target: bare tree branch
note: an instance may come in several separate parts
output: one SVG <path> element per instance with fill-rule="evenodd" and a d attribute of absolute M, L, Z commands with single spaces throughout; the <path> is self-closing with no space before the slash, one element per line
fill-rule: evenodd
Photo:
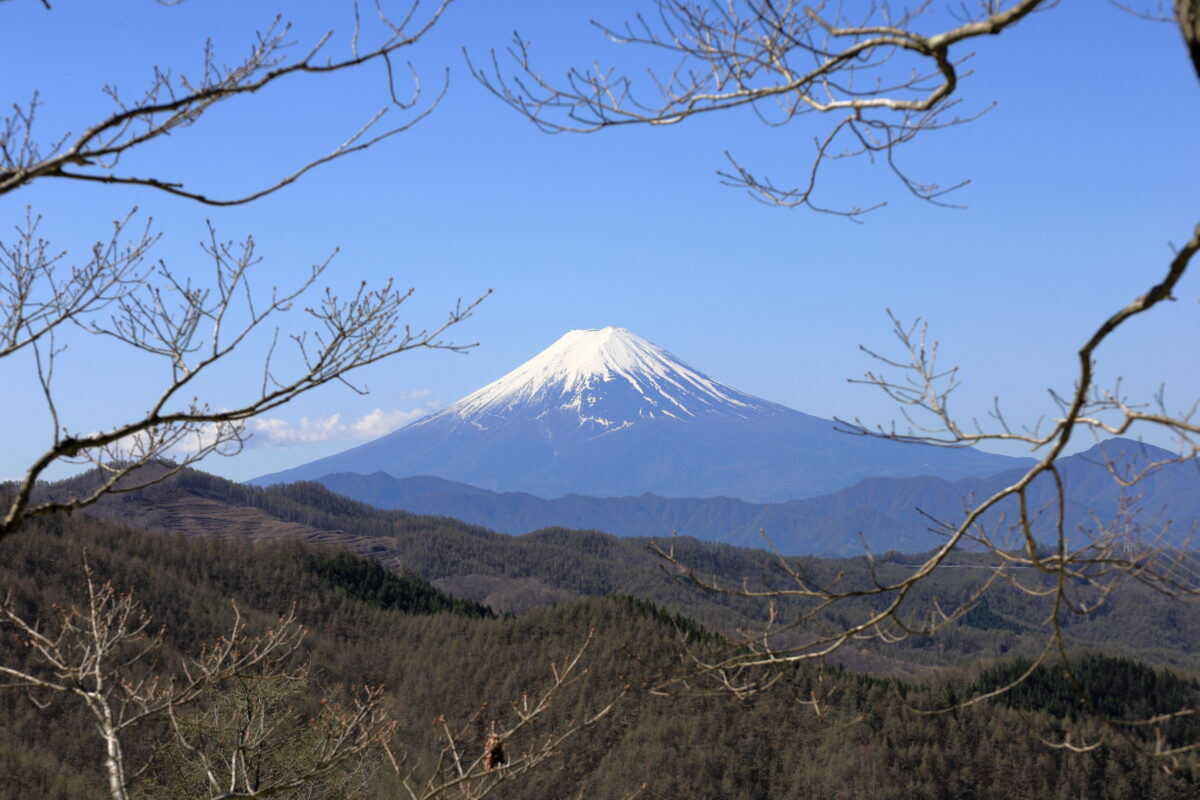
<path fill-rule="evenodd" d="M 981 3 L 979 14 L 937 34 L 917 34 L 916 22 L 930 13 L 930 2 L 895 11 L 885 2 L 870 5 L 861 19 L 850 19 L 842 4 L 765 0 L 654 0 L 654 20 L 640 15 L 619 29 L 592 22 L 613 43 L 639 45 L 650 53 L 674 59 L 666 71 L 648 70 L 648 90 L 629 76 L 596 65 L 589 69 L 571 68 L 560 83 L 547 79 L 530 62 L 530 43 L 517 35 L 508 50 L 517 72 L 509 78 L 494 51 L 487 67 L 469 63 L 473 75 L 491 92 L 546 132 L 587 132 L 630 124 L 671 125 L 698 115 L 747 107 L 769 125 L 781 126 L 808 114 L 833 114 L 836 120 L 827 133 L 814 139 L 812 163 L 804 181 L 791 189 L 759 176 L 726 152 L 734 171 L 718 173 L 725 184 L 742 188 L 766 203 L 838 214 L 854 220 L 884 203 L 836 209 L 819 202 L 815 196 L 822 167 L 830 161 L 851 157 L 881 158 L 906 189 L 918 197 L 936 203 L 966 181 L 947 187 L 915 181 L 897 164 L 896 150 L 919 134 L 970 121 L 979 115 L 951 116 L 964 63 L 970 54 L 950 50 L 979 37 L 999 34 L 1038 9 L 1053 5 L 1053 0 L 1021 0 Z"/>
<path fill-rule="evenodd" d="M 923 322 L 907 325 L 890 317 L 903 356 L 895 359 L 867 350 L 880 364 L 907 373 L 899 380 L 869 371 L 863 383 L 874 385 L 902 407 L 910 427 L 868 427 L 860 421 L 840 421 L 848 433 L 943 447 L 971 446 L 984 441 L 1022 442 L 1043 453 L 1038 461 L 1014 482 L 984 499 L 966 498 L 961 519 L 931 520 L 946 541 L 919 565 L 883 575 L 867 552 L 868 580 L 848 583 L 839 575 L 823 582 L 777 554 L 776 566 L 783 585 L 766 580 L 734 586 L 697 574 L 669 548 L 653 548 L 681 581 L 712 592 L 771 601 L 769 617 L 760 629 L 745 632 L 736 649 L 715 660 L 687 650 L 693 666 L 681 675 L 666 677 L 657 690 L 706 678 L 739 696 L 763 690 L 780 675 L 769 670 L 782 664 L 823 658 L 856 639 L 891 643 L 913 635 L 929 636 L 961 618 L 999 582 L 1048 603 L 1045 617 L 1046 649 L 1014 683 L 953 705 L 956 709 L 1006 692 L 1052 657 L 1077 691 L 1080 685 L 1069 660 L 1063 618 L 1093 614 L 1122 586 L 1134 581 L 1180 601 L 1200 602 L 1200 565 L 1190 541 L 1171 534 L 1169 523 L 1145 525 L 1131 499 L 1110 524 L 1099 524 L 1082 542 L 1067 529 L 1065 481 L 1057 461 L 1078 428 L 1104 434 L 1125 432 L 1135 421 L 1161 426 L 1179 437 L 1184 452 L 1173 458 L 1119 464 L 1106 455 L 1103 466 L 1119 485 L 1129 487 L 1166 465 L 1194 459 L 1200 449 L 1191 437 L 1200 432 L 1190 410 L 1181 416 L 1167 413 L 1160 392 L 1160 413 L 1145 412 L 1123 400 L 1120 390 L 1100 391 L 1095 387 L 1094 360 L 1097 349 L 1122 326 L 1170 297 L 1200 248 L 1200 225 L 1190 240 L 1176 252 L 1160 282 L 1104 320 L 1080 348 L 1073 393 L 1059 400 L 1063 413 L 1046 432 L 1014 432 L 996 411 L 997 430 L 966 430 L 949 409 L 948 397 L 959 384 L 957 369 L 939 367 L 937 342 L 929 340 Z M 946 610 L 935 599 L 917 599 L 917 589 L 955 553 L 968 547 L 988 554 L 986 577 L 965 597 Z M 1112 734 L 1151 756 L 1171 761 L 1200 748 L 1200 742 L 1169 748 L 1161 738 L 1149 744 L 1129 730 L 1166 721 L 1110 719 L 1088 705 Z M 1055 746 L 1085 750 L 1098 744 L 1060 741 Z M 846 618 L 849 601 L 870 601 Z M 1015 517 L 1006 520 L 999 509 L 1014 502 Z M 1042 506 L 1034 499 L 1049 487 L 1049 499 Z M 787 602 L 785 617 L 775 602 Z"/>
<path fill-rule="evenodd" d="M 34 460 L 16 487 L 0 524 L 0 540 L 16 531 L 27 518 L 86 507 L 107 493 L 130 491 L 161 480 L 212 453 L 235 455 L 245 443 L 244 421 L 285 404 L 314 389 L 335 381 L 365 392 L 349 382 L 350 372 L 388 357 L 416 349 L 438 349 L 461 353 L 475 345 L 458 345 L 442 338 L 448 329 L 470 317 L 481 299 L 456 305 L 439 326 L 415 331 L 401 322 L 402 307 L 413 290 L 396 290 L 390 282 L 376 290 L 361 284 L 352 297 L 342 298 L 326 290 L 317 303 L 304 309 L 313 326 L 310 330 L 289 336 L 298 366 L 286 370 L 276 367 L 278 328 L 264 354 L 257 392 L 230 407 L 215 407 L 190 393 L 196 383 L 248 346 L 249 338 L 287 310 L 320 278 L 334 256 L 312 267 L 307 277 L 291 290 L 256 293 L 250 285 L 251 272 L 260 261 L 252 237 L 239 244 L 220 241 L 212 227 L 203 249 L 215 269 L 212 282 L 203 286 L 181 278 L 165 264 L 140 272 L 143 255 L 155 238 L 146 232 L 132 246 L 98 245 L 92 263 L 58 283 L 44 243 L 31 246 L 35 223 L 30 221 L 15 246 L 0 249 L 13 283 L 2 283 L 3 291 L 17 300 L 7 308 L 9 353 L 31 344 L 36 350 L 39 379 L 53 425 L 51 446 Z M 73 432 L 59 421 L 53 385 L 54 363 L 61 350 L 54 347 L 53 332 L 65 322 L 160 361 L 167 372 L 164 387 L 143 415 L 98 432 Z M 52 465 L 60 462 L 93 465 L 104 478 L 86 495 L 36 501 L 34 495 L 39 480 Z M 115 308 L 106 320 L 96 312 Z M 49 348 L 37 347 L 48 336 Z M 117 225 L 117 236 L 129 220 Z"/>
<path fill-rule="evenodd" d="M 1200 79 L 1200 0 L 1174 0 L 1176 18 L 1198 77 Z"/>
<path fill-rule="evenodd" d="M 155 66 L 149 86 L 132 98 L 124 97 L 115 86 L 103 87 L 117 109 L 77 134 L 66 132 L 46 141 L 36 136 L 40 97 L 36 94 L 26 103 L 14 103 L 12 113 L 0 120 L 0 196 L 43 178 L 59 178 L 89 182 L 146 186 L 212 206 L 242 205 L 281 189 L 318 166 L 368 148 L 413 126 L 434 110 L 446 90 L 445 82 L 433 100 L 420 109 L 421 85 L 414 74 L 412 97 L 401 98 L 396 95 L 393 59 L 398 52 L 419 42 L 439 21 L 452 0 L 441 0 L 421 19 L 416 18 L 419 2 L 413 2 L 398 20 L 386 14 L 381 4 L 375 2 L 374 46 L 359 47 L 369 37 L 355 2 L 354 11 L 355 26 L 348 58 L 326 57 L 333 31 L 328 31 L 298 59 L 289 60 L 291 25 L 279 16 L 257 36 L 247 55 L 232 67 L 219 64 L 211 39 L 205 50 L 199 77 L 190 78 Z M 147 144 L 197 123 L 216 103 L 262 91 L 292 75 L 321 75 L 351 70 L 376 62 L 384 65 L 391 101 L 338 146 L 261 189 L 228 198 L 193 189 L 180 178 L 126 174 L 119 170 L 121 158 Z M 390 109 L 414 113 L 405 121 L 388 127 L 382 123 Z"/>
<path fill-rule="evenodd" d="M 501 718 L 491 720 L 489 733 L 482 751 L 468 752 L 470 723 L 456 732 L 443 716 L 435 721 L 445 743 L 426 777 L 420 778 L 415 767 L 402 777 L 401 784 L 407 796 L 413 800 L 429 800 L 451 794 L 468 800 L 479 800 L 493 793 L 501 784 L 519 778 L 561 754 L 564 746 L 569 740 L 594 727 L 608 716 L 628 693 L 628 687 L 619 690 L 610 698 L 598 700 L 582 717 L 557 726 L 548 726 L 547 716 L 562 695 L 587 677 L 589 671 L 581 664 L 596 634 L 592 629 L 579 649 L 560 661 L 550 663 L 550 679 L 538 690 L 510 703 Z"/>
<path fill-rule="evenodd" d="M 126 296 L 146 277 L 145 254 L 160 236 L 151 233 L 151 221 L 130 241 L 121 241 L 137 210 L 113 223 L 113 236 L 106 242 L 98 242 L 92 249 L 91 258 L 81 266 L 61 264 L 66 253 L 52 251 L 48 242 L 37 235 L 41 219 L 27 209 L 24 225 L 16 228 L 17 238 L 12 244 L 0 243 L 0 358 L 7 357 L 39 340 L 64 323 L 85 318 Z"/>
<path fill-rule="evenodd" d="M 328 702 L 308 725 L 313 733 L 307 758 L 295 750 L 280 773 L 255 770 L 252 777 L 242 770 L 248 760 L 261 759 L 266 741 L 273 737 L 286 715 L 273 708 L 264 687 L 305 683 L 308 668 L 296 658 L 306 633 L 291 611 L 260 636 L 250 637 L 237 607 L 230 633 L 203 647 L 171 676 L 150 658 L 162 648 L 162 632 L 151 633 L 151 617 L 131 593 L 118 594 L 110 582 L 98 585 L 85 563 L 86 607 L 55 608 L 55 626 L 47 633 L 15 612 L 10 600 L 0 606 L 0 627 L 10 628 L 28 651 L 29 668 L 0 665 L 1 688 L 24 688 L 42 696 L 67 695 L 79 699 L 93 717 L 103 748 L 109 795 L 113 800 L 129 800 L 135 775 L 130 773 L 125 737 L 133 728 L 167 720 L 174 735 L 174 758 L 199 766 L 209 778 L 201 796 L 214 800 L 270 796 L 305 785 L 340 768 L 366 752 L 383 747 L 396 728 L 381 710 L 382 688 L 367 688 L 346 707 Z M 240 723 L 235 759 L 223 760 L 221 751 L 232 731 L 223 726 L 220 735 L 205 740 L 188 721 L 198 718 L 192 709 L 204 705 L 203 717 L 211 720 L 229 712 L 230 683 L 248 680 L 255 688 L 240 711 L 232 712 Z"/>

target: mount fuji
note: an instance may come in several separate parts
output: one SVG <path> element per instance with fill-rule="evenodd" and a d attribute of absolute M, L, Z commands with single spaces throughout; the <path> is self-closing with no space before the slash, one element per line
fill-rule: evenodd
<path fill-rule="evenodd" d="M 1028 461 L 976 451 L 916 446 L 837 433 L 833 423 L 745 393 L 707 377 L 672 354 L 621 327 L 569 331 L 547 349 L 509 373 L 438 412 L 361 446 L 287 470 L 253 479 L 252 483 L 265 484 L 314 479 L 336 472 L 366 474 L 381 471 L 397 477 L 431 475 L 497 491 L 523 491 L 550 498 L 569 493 L 616 497 L 649 492 L 668 497 L 730 496 L 758 503 L 813 496 L 847 486 L 865 477 L 936 476 L 949 479 L 989 475 Z"/>

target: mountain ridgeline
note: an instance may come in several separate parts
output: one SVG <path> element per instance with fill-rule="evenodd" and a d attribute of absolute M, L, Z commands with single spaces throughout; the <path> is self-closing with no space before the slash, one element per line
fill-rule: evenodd
<path fill-rule="evenodd" d="M 262 488 L 240 484 L 193 470 L 185 470 L 157 485 L 105 498 L 87 513 L 121 525 L 195 538 L 251 542 L 297 541 L 319 546 L 336 546 L 369 558 L 404 580 L 427 580 L 438 590 L 501 612 L 523 613 L 589 596 L 629 595 L 655 604 L 671 614 L 681 614 L 715 632 L 732 635 L 764 625 L 772 610 L 767 600 L 700 591 L 691 581 L 665 571 L 651 544 L 672 548 L 679 561 L 711 580 L 734 586 L 749 580 L 751 588 L 788 588 L 790 579 L 779 559 L 768 552 L 683 537 L 623 538 L 596 531 L 551 527 L 514 537 L 444 516 L 422 516 L 399 510 L 381 510 L 334 493 L 319 484 L 305 482 Z M 936 637 L 914 637 L 889 646 L 873 642 L 839 651 L 838 662 L 855 669 L 898 675 L 919 675 L 931 666 L 988 657 L 1036 655 L 1044 645 L 1048 605 L 1040 598 L 1001 581 L 989 591 L 987 601 Z M 1151 662 L 1191 668 L 1200 667 L 1194 643 L 1200 640 L 1200 613 L 1135 582 L 1109 598 L 1098 613 L 1062 619 L 1068 641 L 1078 646 L 1101 647 Z M 316 574 L 365 601 L 388 603 L 399 595 L 407 608 L 479 614 L 475 605 L 457 606 L 422 589 L 420 582 L 404 587 L 384 579 L 382 570 L 363 571 L 358 562 L 333 560 L 309 567 Z M 989 554 L 962 552 L 906 595 L 904 613 L 917 620 L 936 604 L 948 609 L 971 598 L 991 576 Z M 864 558 L 791 558 L 786 565 L 820 585 L 872 586 L 876 580 L 897 581 L 912 572 L 922 557 L 883 552 L 871 567 Z M 870 597 L 841 602 L 834 611 L 846 619 L 870 613 Z M 99 478 L 94 472 L 49 488 L 56 492 L 84 493 Z M 785 616 L 801 614 L 807 601 L 779 597 L 774 609 Z M 1040 586 L 1049 579 L 1027 568 L 1020 577 L 1025 586 Z"/>
<path fill-rule="evenodd" d="M 335 473 L 317 479 L 334 492 L 377 506 L 452 517 L 514 535 L 551 526 L 597 529 L 621 536 L 667 536 L 675 534 L 748 547 L 766 547 L 768 541 L 782 553 L 845 556 L 861 554 L 864 546 L 876 554 L 891 550 L 910 552 L 932 549 L 943 541 L 931 520 L 957 524 L 963 517 L 965 504 L 971 497 L 982 499 L 1017 481 L 1025 471 L 1019 468 L 984 477 L 952 481 L 930 476 L 907 478 L 867 478 L 850 487 L 817 497 L 770 504 L 756 504 L 732 498 L 667 498 L 648 493 L 629 497 L 609 498 L 568 495 L 551 501 L 526 493 L 499 493 L 434 477 L 395 478 L 383 472 L 366 475 Z M 1171 459 L 1170 452 L 1126 439 L 1114 439 L 1058 462 L 1066 490 L 1065 524 L 1069 536 L 1081 537 L 1097 526 L 1120 520 L 1130 535 L 1153 541 L 1165 531 L 1170 539 L 1184 541 L 1200 522 L 1200 474 L 1194 461 L 1167 465 L 1128 487 L 1113 479 L 1111 470 L 1130 476 L 1152 461 Z M 1004 530 L 1017 518 L 1015 497 L 998 504 L 982 521 L 987 526 Z M 1029 495 L 1035 508 L 1041 508 L 1055 496 L 1049 475 L 1036 480 Z M 1042 514 L 1034 524 L 1035 533 L 1045 542 L 1053 539 L 1053 515 Z"/>
<path fill-rule="evenodd" d="M 849 486 L 866 477 L 936 476 L 948 479 L 988 475 L 1028 461 L 976 451 L 915 446 L 839 433 L 834 423 L 750 395 L 707 377 L 669 352 L 621 328 L 570 331 L 543 352 L 506 375 L 440 411 L 385 436 L 350 450 L 251 481 L 260 485 L 314 479 L 336 472 L 369 474 L 381 471 L 395 477 L 431 475 L 500 492 L 525 492 L 548 498 L 570 493 L 612 497 L 650 492 L 667 497 L 734 497 L 758 503 L 813 496 Z"/>

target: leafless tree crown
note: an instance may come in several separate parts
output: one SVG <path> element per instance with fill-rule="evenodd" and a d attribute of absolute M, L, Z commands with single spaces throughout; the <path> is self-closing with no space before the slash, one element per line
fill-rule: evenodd
<path fill-rule="evenodd" d="M 470 347 L 443 339 L 446 330 L 469 317 L 479 301 L 457 304 L 440 323 L 420 329 L 409 328 L 400 312 L 412 290 L 363 284 L 348 298 L 327 291 L 304 307 L 310 329 L 282 336 L 277 328 L 264 350 L 254 390 L 236 402 L 217 404 L 200 399 L 202 381 L 257 344 L 318 281 L 333 260 L 331 255 L 288 288 L 262 287 L 253 277 L 261 259 L 251 236 L 237 243 L 220 239 L 210 225 L 202 256 L 211 267 L 211 280 L 185 277 L 188 272 L 150 259 L 149 252 L 159 238 L 149 219 L 138 223 L 135 211 L 125 215 L 80 264 L 39 235 L 40 217 L 29 210 L 12 239 L 0 238 L 0 359 L 30 352 L 51 422 L 50 443 L 5 496 L 0 517 L 0 540 L 16 531 L 26 518 L 89 505 L 106 493 L 129 490 L 159 479 L 212 453 L 235 454 L 245 441 L 244 422 L 333 381 L 349 385 L 350 372 L 396 354 L 420 348 L 462 351 Z M 414 1 L 392 15 L 382 0 L 346 5 L 355 23 L 344 56 L 334 57 L 331 31 L 296 58 L 290 58 L 290 26 L 279 17 L 259 34 L 244 58 L 231 67 L 219 63 L 210 42 L 198 77 L 154 67 L 150 86 L 130 97 L 108 86 L 115 111 L 82 131 L 41 139 L 37 127 L 38 98 L 13 104 L 14 111 L 0 123 L 0 196 L 47 178 L 145 186 L 210 205 L 244 204 L 280 189 L 317 166 L 372 147 L 423 119 L 438 103 L 422 101 L 415 72 L 411 95 L 398 95 L 393 63 L 401 51 L 419 42 L 442 17 L 451 0 L 424 6 Z M 384 67 L 388 104 L 333 150 L 250 194 L 221 199 L 166 176 L 139 176 L 123 172 L 122 157 L 183 127 L 198 125 L 216 104 L 245 94 L 259 98 L 281 80 L 364 68 L 373 63 Z M 99 431 L 79 432 L 60 417 L 54 375 L 69 334 L 91 334 L 158 361 L 163 369 L 163 386 L 142 415 Z M 91 494 L 64 500 L 35 499 L 35 487 L 54 464 L 95 464 L 108 476 Z M 389 108 L 408 115 L 399 124 L 387 125 Z"/>
<path fill-rule="evenodd" d="M 86 601 L 80 606 L 55 607 L 52 622 L 30 621 L 16 611 L 11 596 L 0 604 L 0 633 L 11 632 L 28 657 L 0 662 L 0 689 L 20 689 L 42 709 L 61 697 L 80 702 L 95 720 L 107 782 L 107 794 L 114 800 L 136 797 L 191 797 L 215 800 L 295 795 L 303 787 L 306 797 L 366 797 L 375 778 L 385 779 L 389 767 L 405 796 L 420 800 L 448 797 L 479 800 L 560 756 L 568 742 L 606 719 L 628 691 L 617 686 L 610 697 L 597 699 L 583 716 L 555 722 L 549 712 L 565 693 L 587 677 L 585 658 L 595 634 L 591 631 L 577 649 L 549 665 L 549 677 L 519 699 L 484 707 L 462 727 L 441 716 L 434 724 L 442 746 L 430 763 L 409 760 L 406 747 L 396 741 L 397 722 L 387 713 L 384 687 L 362 687 L 345 702 L 322 702 L 315 715 L 296 721 L 297 702 L 309 685 L 309 666 L 303 647 L 306 632 L 292 610 L 258 636 L 248 635 L 247 624 L 234 604 L 234 621 L 226 635 L 200 647 L 173 670 L 160 657 L 164 636 L 132 592 L 118 593 L 110 582 L 99 583 L 85 564 Z M 132 730 L 156 725 L 148 758 L 139 764 L 128 747 Z M 470 732 L 483 714 L 492 719 L 484 750 L 472 753 Z"/>
<path fill-rule="evenodd" d="M 265 331 L 321 277 L 333 257 L 313 266 L 306 278 L 289 290 L 253 288 L 253 269 L 260 261 L 253 238 L 237 243 L 220 240 L 213 229 L 202 250 L 212 266 L 212 281 L 199 285 L 180 277 L 166 264 L 146 265 L 145 254 L 156 238 L 146 227 L 138 228 L 130 241 L 122 240 L 131 220 L 117 222 L 111 241 L 97 245 L 85 266 L 59 270 L 60 257 L 37 234 L 37 219 L 29 216 L 13 244 L 0 246 L 0 265 L 9 277 L 2 290 L 11 298 L 0 319 L 5 339 L 0 358 L 28 348 L 33 354 L 39 384 L 51 419 L 51 446 L 33 462 L 14 488 L 0 525 L 0 538 L 15 532 L 26 518 L 87 506 L 107 493 L 129 491 L 157 481 L 213 453 L 235 455 L 245 442 L 244 422 L 321 386 L 337 381 L 363 392 L 347 379 L 351 371 L 414 348 L 460 351 L 470 348 L 443 339 L 447 330 L 470 316 L 479 300 L 454 307 L 440 326 L 413 331 L 402 320 L 403 305 L 413 290 L 398 290 L 389 282 L 375 290 L 362 284 L 352 296 L 343 298 L 327 290 L 303 310 L 312 324 L 309 330 L 280 337 L 277 327 L 264 351 L 260 373 L 249 396 L 231 407 L 215 407 L 192 392 L 198 383 L 248 347 L 256 332 Z M 142 415 L 98 432 L 74 432 L 59 416 L 54 383 L 56 358 L 63 352 L 57 341 L 68 323 L 76 330 L 106 338 L 161 363 L 164 387 Z M 93 464 L 107 477 L 89 494 L 65 500 L 34 500 L 38 480 L 55 463 Z M 277 351 L 288 345 L 292 351 L 285 367 L 276 367 Z M 171 459 L 169 468 L 141 469 L 164 459 Z"/>
<path fill-rule="evenodd" d="M 0 606 L 0 627 L 11 630 L 30 653 L 24 668 L 0 663 L 0 688 L 23 688 L 34 703 L 43 707 L 57 697 L 74 697 L 93 716 L 103 753 L 108 793 L 112 800 L 129 800 L 134 783 L 152 764 L 131 764 L 127 741 L 132 729 L 165 722 L 172 733 L 172 750 L 180 759 L 193 762 L 202 775 L 196 796 L 218 799 L 267 796 L 302 786 L 339 769 L 362 754 L 385 743 L 396 727 L 381 711 L 382 690 L 369 687 L 347 707 L 328 703 L 310 724 L 317 735 L 307 759 L 292 758 L 285 769 L 275 772 L 247 768 L 263 756 L 265 744 L 277 731 L 283 716 L 267 716 L 271 700 L 267 693 L 255 693 L 239 712 L 238 726 L 225 726 L 226 735 L 201 747 L 201 734 L 187 724 L 196 705 L 208 705 L 210 718 L 219 698 L 227 698 L 231 680 L 251 680 L 260 685 L 304 682 L 308 668 L 296 659 L 305 633 L 291 612 L 259 636 L 249 636 L 235 605 L 235 621 L 226 635 L 203 647 L 172 675 L 156 663 L 163 637 L 152 627 L 152 618 L 131 593 L 118 593 L 110 583 L 98 583 L 85 565 L 86 604 L 56 609 L 52 625 L 28 622 L 12 608 L 11 600 Z"/>

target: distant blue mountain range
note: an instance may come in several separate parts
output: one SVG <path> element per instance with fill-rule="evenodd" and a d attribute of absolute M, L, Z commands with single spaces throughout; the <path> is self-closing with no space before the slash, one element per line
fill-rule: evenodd
<path fill-rule="evenodd" d="M 668 536 L 673 533 L 751 547 L 767 546 L 761 532 L 784 554 L 846 555 L 861 553 L 864 545 L 877 554 L 891 549 L 909 552 L 932 549 L 943 541 L 932 519 L 956 523 L 964 517 L 964 502 L 984 498 L 1020 479 L 1025 470 L 1018 467 L 985 477 L 950 481 L 939 477 L 866 478 L 847 488 L 811 498 L 761 504 L 730 498 L 668 498 L 652 494 L 609 498 L 570 494 L 550 501 L 524 492 L 499 493 L 435 477 L 395 478 L 381 471 L 367 475 L 337 473 L 319 477 L 319 482 L 336 492 L 379 507 L 452 517 L 515 535 L 551 526 L 602 530 L 619 536 Z M 1170 452 L 1126 439 L 1114 439 L 1058 462 L 1066 488 L 1065 525 L 1073 545 L 1080 546 L 1099 525 L 1108 525 L 1121 516 L 1130 540 L 1148 544 L 1163 533 L 1174 546 L 1186 546 L 1200 518 L 1200 470 L 1194 461 L 1170 465 L 1154 472 L 1132 487 L 1122 487 L 1110 474 L 1132 475 L 1146 463 L 1172 457 Z M 1017 515 L 1015 501 L 1002 502 L 983 522 L 1003 540 Z M 1055 495 L 1049 478 L 1036 480 L 1030 493 L 1033 509 L 1045 509 Z M 1052 535 L 1051 515 L 1043 514 L 1034 525 L 1037 537 L 1046 542 Z"/>

